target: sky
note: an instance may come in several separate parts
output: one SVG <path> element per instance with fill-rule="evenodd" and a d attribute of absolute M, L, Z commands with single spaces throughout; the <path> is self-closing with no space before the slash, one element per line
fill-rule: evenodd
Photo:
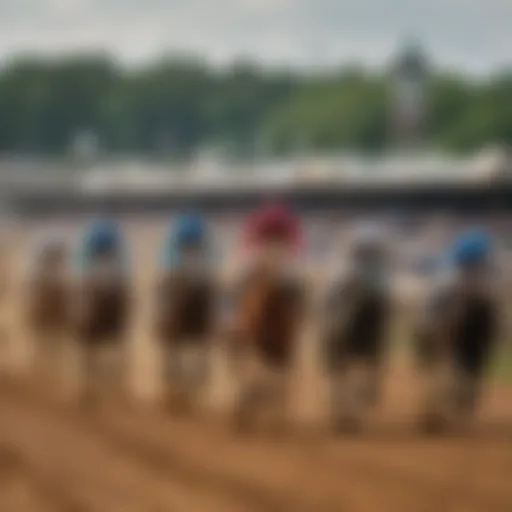
<path fill-rule="evenodd" d="M 270 66 L 281 65 L 304 68 L 320 68 L 355 63 L 375 68 L 384 65 L 404 41 L 413 38 L 421 42 L 433 62 L 440 67 L 453 67 L 469 73 L 483 74 L 512 65 L 512 0 L 0 0 L 0 60 L 5 61 L 20 53 L 62 54 L 77 51 L 105 50 L 128 64 L 141 62 L 170 52 L 189 52 L 203 56 L 214 63 L 222 65 L 237 57 L 247 57 Z"/>

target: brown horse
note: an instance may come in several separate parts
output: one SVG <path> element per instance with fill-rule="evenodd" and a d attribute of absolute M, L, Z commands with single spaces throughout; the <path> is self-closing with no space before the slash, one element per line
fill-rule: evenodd
<path fill-rule="evenodd" d="M 65 267 L 67 254 L 64 248 L 57 247 L 42 256 L 40 261 L 29 279 L 25 289 L 26 298 L 25 305 L 26 323 L 35 347 L 35 360 L 37 365 L 42 365 L 42 369 L 46 372 L 63 356 L 66 338 L 69 333 L 69 283 Z M 55 374 L 51 370 L 49 374 Z"/>
<path fill-rule="evenodd" d="M 155 291 L 155 302 L 156 308 L 154 320 L 155 331 L 164 352 L 165 376 L 166 390 L 170 387 L 175 390 L 176 405 L 182 410 L 187 410 L 207 383 L 209 372 L 210 349 L 214 327 L 214 314 L 215 284 L 212 275 L 200 275 L 180 269 L 165 272 L 157 283 Z"/>
<path fill-rule="evenodd" d="M 242 279 L 235 294 L 236 309 L 234 330 L 232 334 L 232 349 L 234 368 L 238 375 L 241 389 L 235 412 L 238 428 L 245 429 L 250 427 L 263 402 L 273 404 L 282 412 L 282 427 L 286 422 L 286 416 L 288 373 L 291 366 L 298 337 L 299 318 L 303 308 L 303 290 L 297 278 L 274 273 L 262 268 L 253 268 Z M 271 380 L 264 378 L 266 373 Z"/>
<path fill-rule="evenodd" d="M 122 353 L 118 360 L 118 377 L 122 376 L 127 367 L 126 346 L 126 337 L 131 306 L 131 292 L 124 276 L 120 275 L 98 275 L 93 272 L 81 280 L 75 292 L 74 300 L 73 325 L 76 338 L 84 351 L 85 361 L 85 388 L 83 397 L 86 403 L 93 403 L 96 398 L 96 386 L 101 375 L 100 368 L 100 356 L 105 348 L 115 348 Z"/>

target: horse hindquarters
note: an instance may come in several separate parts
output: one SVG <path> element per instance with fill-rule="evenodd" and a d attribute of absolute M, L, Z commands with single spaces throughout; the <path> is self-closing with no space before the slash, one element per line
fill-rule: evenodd
<path fill-rule="evenodd" d="M 363 301 L 354 308 L 350 316 L 346 318 L 344 325 L 339 325 L 328 332 L 325 340 L 326 362 L 331 381 L 331 409 L 335 423 L 353 427 L 360 424 L 366 407 L 375 405 L 379 402 L 386 344 L 387 328 L 389 316 L 388 302 L 386 298 L 375 296 Z M 363 373 L 356 379 L 352 372 L 356 366 L 362 366 Z"/>
<path fill-rule="evenodd" d="M 77 330 L 78 339 L 84 350 L 84 370 L 86 382 L 85 399 L 90 402 L 94 401 L 97 396 L 97 385 L 99 380 L 103 380 L 101 358 L 106 347 L 117 347 L 116 362 L 117 369 L 115 373 L 121 388 L 124 375 L 128 367 L 128 355 L 125 340 L 129 310 L 129 294 L 127 289 L 121 286 L 112 290 L 106 290 L 92 286 L 83 297 L 83 316 Z"/>
<path fill-rule="evenodd" d="M 178 275 L 174 280 L 169 281 L 166 285 L 160 288 L 157 321 L 157 330 L 165 352 L 165 382 L 177 391 L 179 402 L 188 407 L 189 403 L 196 400 L 208 381 L 210 361 L 211 337 L 213 333 L 213 288 L 208 281 L 200 282 L 187 280 Z"/>
<path fill-rule="evenodd" d="M 297 328 L 299 320 L 297 310 L 289 307 L 289 301 L 296 299 L 284 293 L 269 294 L 266 306 L 253 326 L 253 332 L 249 334 L 249 345 L 244 355 L 245 363 L 242 367 L 240 385 L 241 389 L 237 412 L 237 421 L 240 428 L 247 428 L 251 423 L 255 415 L 263 405 L 273 406 L 280 419 L 279 425 L 282 430 L 287 423 L 288 379 L 289 370 L 293 363 L 297 334 Z"/>
<path fill-rule="evenodd" d="M 460 414 L 469 415 L 473 413 L 485 373 L 486 367 L 493 350 L 496 332 L 496 306 L 489 300 L 478 299 L 472 301 L 468 304 L 464 315 L 454 331 L 454 349 L 453 353 L 455 377 L 454 404 Z"/>
<path fill-rule="evenodd" d="M 445 425 L 453 420 L 463 423 L 473 414 L 484 375 L 485 367 L 492 350 L 496 325 L 495 306 L 490 301 L 479 299 L 473 300 L 461 305 L 459 314 L 451 327 L 449 337 L 445 346 L 440 346 L 432 336 L 427 339 L 430 343 L 431 359 L 427 396 L 427 417 L 436 418 L 439 425 Z"/>

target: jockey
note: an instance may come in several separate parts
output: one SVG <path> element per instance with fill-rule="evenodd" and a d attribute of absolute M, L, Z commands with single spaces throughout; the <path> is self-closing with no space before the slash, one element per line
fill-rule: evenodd
<path fill-rule="evenodd" d="M 485 230 L 481 229 L 473 229 L 463 234 L 456 240 L 452 250 L 453 252 L 453 262 L 459 271 L 461 276 L 465 278 L 469 278 L 474 275 L 480 274 L 489 268 L 490 258 L 492 251 L 492 243 L 489 236 Z"/>
<path fill-rule="evenodd" d="M 264 265 L 272 268 L 281 266 L 289 262 L 289 257 L 295 253 L 300 246 L 301 242 L 301 230 L 299 221 L 284 205 L 278 204 L 270 204 L 264 206 L 255 212 L 248 220 L 245 231 L 245 241 L 249 249 L 256 249 L 256 260 Z"/>
<path fill-rule="evenodd" d="M 487 362 L 494 344 L 498 317 L 497 313 L 498 307 L 497 287 L 493 277 L 491 256 L 493 252 L 492 241 L 484 229 L 472 229 L 458 236 L 448 252 L 448 265 L 449 273 L 443 276 L 441 283 L 436 283 L 427 298 L 420 328 L 419 346 L 421 361 L 427 369 L 434 370 L 442 360 L 448 358 L 456 381 L 443 394 L 446 400 L 450 400 L 450 405 L 458 414 L 471 414 L 474 408 Z M 431 420 L 440 421 L 439 409 L 435 414 L 430 409 L 440 406 L 437 402 L 429 405 L 426 426 L 431 426 Z"/>
<path fill-rule="evenodd" d="M 165 241 L 160 261 L 160 268 L 164 274 L 157 283 L 155 299 L 155 324 L 157 335 L 162 344 L 166 380 L 174 391 L 177 407 L 186 409 L 194 403 L 208 381 L 210 362 L 210 343 L 214 326 L 214 309 L 216 294 L 213 271 L 209 250 L 210 246 L 206 223 L 199 213 L 185 213 L 178 216 L 170 226 Z"/>
<path fill-rule="evenodd" d="M 248 220 L 245 231 L 245 242 L 254 257 L 252 264 L 242 276 L 235 293 L 234 344 L 234 368 L 240 379 L 241 388 L 235 412 L 237 426 L 244 429 L 251 424 L 253 416 L 264 402 L 275 405 L 283 426 L 287 422 L 286 401 L 288 397 L 286 390 L 288 370 L 293 361 L 293 355 L 303 317 L 303 290 L 298 277 L 290 274 L 290 258 L 299 247 L 301 235 L 299 221 L 286 207 L 278 204 L 269 204 L 256 211 Z M 269 382 L 265 376 L 273 376 Z"/>
<path fill-rule="evenodd" d="M 435 326 L 443 323 L 451 298 L 455 293 L 464 291 L 466 295 L 476 291 L 478 287 L 490 284 L 491 271 L 490 273 L 491 263 L 490 258 L 492 250 L 491 240 L 485 231 L 480 229 L 474 229 L 460 235 L 450 246 L 444 257 L 445 264 L 441 269 L 440 281 L 434 283 L 427 298 L 423 326 L 432 330 Z"/>
<path fill-rule="evenodd" d="M 381 383 L 387 336 L 387 326 L 389 322 L 391 294 L 386 249 L 381 230 L 373 224 L 365 224 L 356 229 L 349 258 L 349 265 L 345 273 L 333 281 L 328 291 L 327 298 L 323 343 L 326 368 L 330 377 L 331 391 L 331 412 L 335 428 L 358 428 L 361 424 L 363 413 L 368 406 L 376 405 L 380 397 Z M 350 369 L 358 366 L 365 370 L 365 378 L 356 390 L 350 378 Z"/>
<path fill-rule="evenodd" d="M 121 230 L 115 221 L 104 219 L 97 219 L 88 224 L 81 240 L 79 256 L 80 285 L 77 290 L 78 294 L 73 296 L 72 320 L 75 333 L 80 344 L 84 348 L 85 381 L 82 398 L 88 404 L 95 404 L 98 390 L 96 383 L 102 372 L 100 361 L 101 348 L 107 345 L 114 347 L 121 353 L 116 358 L 117 371 L 120 375 L 127 370 L 126 345 L 126 335 L 130 319 L 130 312 L 132 308 L 132 295 L 126 274 L 128 269 L 124 241 Z M 119 386 L 122 387 L 122 379 L 119 379 Z"/>

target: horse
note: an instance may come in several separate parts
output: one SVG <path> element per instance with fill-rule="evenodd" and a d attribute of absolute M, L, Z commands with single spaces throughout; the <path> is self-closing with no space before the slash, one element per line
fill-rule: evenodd
<path fill-rule="evenodd" d="M 211 344 L 215 327 L 214 308 L 215 304 L 216 284 L 211 272 L 197 273 L 181 268 L 174 268 L 163 272 L 157 281 L 154 292 L 155 302 L 154 327 L 156 336 L 160 343 L 164 354 L 164 376 L 167 393 L 171 388 L 174 392 L 169 403 L 180 412 L 188 411 L 208 382 Z"/>
<path fill-rule="evenodd" d="M 118 266 L 118 261 L 102 268 L 101 264 L 94 266 L 80 278 L 74 290 L 72 321 L 75 338 L 83 350 L 84 362 L 85 386 L 83 396 L 84 403 L 91 404 L 96 403 L 97 393 L 96 385 L 103 375 L 100 369 L 100 357 L 104 349 L 113 348 L 122 353 L 118 356 L 118 377 L 122 376 L 127 367 L 127 355 L 126 338 L 132 306 L 132 293 L 131 288 L 124 274 Z"/>
<path fill-rule="evenodd" d="M 235 408 L 235 424 L 239 430 L 244 431 L 252 426 L 263 405 L 275 405 L 282 414 L 280 425 L 284 428 L 287 422 L 288 375 L 294 359 L 294 350 L 297 344 L 301 317 L 304 310 L 304 287 L 298 276 L 271 272 L 256 265 L 242 275 L 234 291 L 234 304 L 235 310 L 234 321 L 230 333 L 231 361 L 240 386 L 240 392 Z"/>
<path fill-rule="evenodd" d="M 450 426 L 464 425 L 474 414 L 482 386 L 486 368 L 496 343 L 499 323 L 499 301 L 497 296 L 490 288 L 468 291 L 462 281 L 435 288 L 428 298 L 421 321 L 416 324 L 414 338 L 418 367 L 425 378 L 427 385 L 419 425 L 426 433 L 438 433 Z"/>
<path fill-rule="evenodd" d="M 363 277 L 353 272 L 343 278 L 337 279 L 331 284 L 327 294 L 321 338 L 325 367 L 330 383 L 332 421 L 336 431 L 357 431 L 361 426 L 364 412 L 369 408 L 378 404 L 380 400 L 382 375 L 386 358 L 389 322 L 391 315 L 392 296 L 385 281 L 379 284 L 367 283 Z M 356 380 L 353 370 L 358 368 L 363 371 Z"/>
<path fill-rule="evenodd" d="M 36 364 L 41 364 L 44 371 L 50 370 L 53 365 L 62 355 L 66 340 L 69 334 L 69 313 L 70 285 L 67 269 L 68 253 L 63 241 L 57 240 L 52 246 L 52 241 L 37 254 L 37 259 L 25 285 L 25 318 L 27 327 L 34 344 Z"/>
<path fill-rule="evenodd" d="M 500 306 L 499 287 L 495 279 L 497 269 L 492 259 L 493 249 L 492 241 L 485 229 L 473 228 L 463 233 L 456 238 L 445 259 L 448 272 L 440 282 L 435 284 L 428 297 L 417 330 L 416 343 L 419 361 L 428 378 L 430 386 L 427 390 L 424 408 L 420 424 L 428 432 L 438 432 L 448 426 L 464 426 L 474 414 L 486 367 L 496 342 L 501 314 L 499 310 Z"/>

